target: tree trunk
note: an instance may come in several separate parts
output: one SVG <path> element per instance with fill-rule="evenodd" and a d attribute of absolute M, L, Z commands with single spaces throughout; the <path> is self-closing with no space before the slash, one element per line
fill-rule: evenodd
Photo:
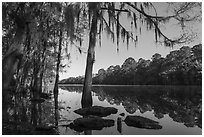
<path fill-rule="evenodd" d="M 33 67 L 33 83 L 32 87 L 33 97 L 35 99 L 39 99 L 40 97 L 40 93 L 39 89 L 40 91 L 39 85 L 40 87 L 40 80 L 39 76 L 40 66 L 40 58 L 38 53 L 37 55 L 37 51 L 35 51 L 34 55 L 34 59 L 33 63 L 34 61 L 33 65 L 34 69 Z"/>
<path fill-rule="evenodd" d="M 54 88 L 54 94 L 55 108 L 55 124 L 57 127 L 58 123 L 58 91 L 59 93 L 58 88 L 58 82 L 59 76 L 60 75 L 56 74 L 56 78 Z"/>
<path fill-rule="evenodd" d="M 58 89 L 59 75 L 59 69 L 60 63 L 61 57 L 60 59 L 61 55 L 62 41 L 62 25 L 61 28 L 59 38 L 59 46 L 57 60 L 56 75 L 55 83 L 54 88 L 54 93 L 55 107 L 55 124 L 57 127 L 58 123 L 58 91 L 59 93 Z"/>
<path fill-rule="evenodd" d="M 41 103 L 38 103 L 38 124 L 41 125 L 42 123 L 42 107 Z"/>
<path fill-rule="evenodd" d="M 23 49 L 22 43 L 24 42 L 25 38 L 25 34 L 26 28 L 25 30 L 25 25 L 22 21 L 20 25 L 16 22 L 15 23 L 17 28 L 16 31 L 13 41 L 5 55 L 3 56 L 2 65 L 2 105 L 2 119 L 3 121 L 7 121 L 8 120 L 8 116 L 7 112 L 9 100 L 9 89 L 11 81 L 22 59 L 23 55 L 22 49 Z"/>
<path fill-rule="evenodd" d="M 21 49 L 22 48 L 21 44 L 24 40 L 24 29 L 17 29 L 17 31 L 15 35 L 14 42 L 10 47 L 6 54 L 4 56 L 2 62 L 2 105 L 3 103 L 2 110 L 3 119 L 4 121 L 4 117 L 6 121 L 7 113 L 7 107 L 8 103 L 9 91 L 10 83 L 12 79 L 14 74 L 16 71 L 19 64 L 19 61 L 20 63 L 23 56 L 23 52 L 22 54 Z"/>
<path fill-rule="evenodd" d="M 94 12 L 93 13 L 91 27 L 91 29 L 89 35 L 89 45 L 87 59 L 85 75 L 84 85 L 83 89 L 82 98 L 81 102 L 82 108 L 92 106 L 93 101 L 92 100 L 91 92 L 92 82 L 92 73 L 93 65 L 95 58 L 95 47 L 96 43 L 97 27 L 97 11 L 96 11 Z"/>
<path fill-rule="evenodd" d="M 37 105 L 35 101 L 33 102 L 31 102 L 31 123 L 35 128 L 37 125 Z"/>
<path fill-rule="evenodd" d="M 42 89 L 43 82 L 43 78 L 45 66 L 45 62 L 46 56 L 45 57 L 46 54 L 45 53 L 47 45 L 47 43 L 45 40 L 44 44 L 43 53 L 42 54 L 42 58 L 40 72 L 40 79 L 39 84 L 40 84 L 39 88 L 40 92 L 40 96 L 42 93 L 42 91 L 43 87 Z"/>
<path fill-rule="evenodd" d="M 24 41 L 25 37 L 25 28 L 18 28 L 16 31 L 15 37 L 13 41 L 14 41 L 4 56 L 2 61 L 3 79 L 2 78 L 3 83 L 2 88 L 6 90 L 8 89 L 9 85 L 15 71 L 16 71 L 18 64 L 19 60 L 21 59 L 23 54 L 21 50 L 22 48 L 21 43 Z M 17 67 L 14 67 L 15 66 Z"/>

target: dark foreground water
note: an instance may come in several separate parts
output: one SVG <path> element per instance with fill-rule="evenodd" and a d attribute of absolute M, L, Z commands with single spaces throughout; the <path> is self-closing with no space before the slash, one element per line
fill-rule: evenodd
<path fill-rule="evenodd" d="M 2 116 L 3 120 L 2 127 L 2 134 L 10 134 L 14 135 L 19 134 L 46 134 L 44 135 L 52 134 L 68 134 L 72 135 L 79 134 L 91 134 L 95 135 L 99 134 L 104 135 L 119 135 L 121 134 L 126 135 L 130 134 L 132 135 L 162 134 L 168 135 L 173 134 L 177 135 L 180 134 L 186 135 L 191 134 L 202 134 L 202 87 L 194 86 L 93 86 L 92 89 L 93 106 L 113 107 L 118 109 L 118 113 L 103 118 L 114 120 L 114 126 L 104 128 L 101 130 L 89 130 L 78 132 L 70 128 L 68 125 L 81 116 L 75 113 L 74 110 L 81 108 L 82 86 L 61 85 L 59 88 L 59 94 L 58 98 L 59 102 L 58 107 L 58 116 L 56 118 L 53 95 L 49 98 L 40 100 L 31 100 L 29 96 L 24 96 L 16 94 L 12 98 L 12 102 L 8 105 L 7 118 L 5 121 L 5 116 Z M 160 129 L 146 129 L 133 127 L 124 120 L 129 115 L 141 116 L 158 122 L 163 127 Z M 55 127 L 56 120 L 58 120 L 58 125 L 60 126 Z M 118 123 L 118 118 L 122 119 Z M 120 115 L 123 112 L 124 116 Z"/>
<path fill-rule="evenodd" d="M 61 125 L 65 125 L 82 116 L 80 116 L 72 111 L 81 108 L 82 86 L 62 86 L 61 84 L 59 95 L 59 125 L 58 130 L 60 134 L 91 134 L 98 135 L 96 134 L 105 135 L 105 134 L 112 135 L 119 135 L 121 134 L 126 135 L 143 134 L 141 135 L 154 134 L 163 134 L 167 135 L 174 134 L 195 134 L 202 135 L 202 87 L 192 86 L 94 86 L 92 90 L 93 105 L 108 107 L 114 107 L 118 109 L 118 113 L 106 117 L 107 119 L 111 119 L 115 120 L 114 126 L 101 129 L 103 130 L 91 130 L 79 132 L 73 130 L 68 127 L 60 126 Z M 127 115 L 136 115 L 145 117 L 159 122 L 163 129 L 153 130 L 155 129 L 144 129 L 132 127 L 129 126 L 123 121 Z M 118 116 L 122 118 L 122 124 L 120 125 L 117 124 L 117 120 Z M 121 112 L 125 114 L 125 116 L 120 116 Z"/>

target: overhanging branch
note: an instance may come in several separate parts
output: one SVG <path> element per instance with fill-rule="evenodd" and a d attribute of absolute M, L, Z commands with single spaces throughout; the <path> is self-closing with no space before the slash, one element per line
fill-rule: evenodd
<path fill-rule="evenodd" d="M 128 5 L 137 11 L 138 12 L 142 14 L 147 17 L 161 20 L 165 20 L 176 17 L 177 15 L 177 14 L 165 17 L 163 16 L 156 16 L 150 15 L 139 9 L 132 4 L 128 2 L 126 2 L 124 3 Z"/>
<path fill-rule="evenodd" d="M 127 10 L 115 9 L 103 8 L 100 9 L 103 10 L 107 10 L 112 11 L 125 12 L 130 12 Z"/>
<path fill-rule="evenodd" d="M 139 9 L 132 4 L 128 2 L 125 3 L 130 6 L 138 12 L 144 16 L 149 19 L 149 21 L 153 23 L 155 28 L 158 32 L 165 40 L 166 41 L 170 42 L 172 45 L 176 43 L 183 43 L 183 41 L 180 41 L 185 38 L 182 36 L 179 38 L 175 40 L 173 40 L 169 38 L 164 34 L 163 33 L 159 27 L 158 24 L 160 21 L 172 18 L 174 18 L 180 13 L 178 13 L 174 15 L 165 17 L 159 16 L 154 16 L 146 14 L 145 12 Z"/>

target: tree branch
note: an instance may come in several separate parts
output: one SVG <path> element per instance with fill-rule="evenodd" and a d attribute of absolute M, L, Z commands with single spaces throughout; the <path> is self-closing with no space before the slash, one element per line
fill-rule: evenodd
<path fill-rule="evenodd" d="M 169 38 L 165 35 L 163 34 L 158 25 L 158 24 L 160 21 L 172 18 L 175 18 L 177 15 L 176 14 L 171 16 L 164 17 L 160 16 L 154 16 L 146 14 L 145 12 L 139 9 L 132 4 L 127 2 L 126 4 L 130 6 L 135 9 L 135 10 L 143 15 L 151 21 L 149 22 L 152 22 L 153 23 L 155 28 L 158 32 L 165 40 L 167 43 L 167 41 L 171 43 L 173 45 L 175 43 L 184 43 L 181 41 L 184 37 L 183 35 L 179 38 L 175 40 L 173 40 Z M 178 12 L 177 14 L 179 14 Z"/>
<path fill-rule="evenodd" d="M 113 39 L 114 39 L 114 32 L 113 32 L 108 24 L 104 18 L 102 16 L 102 20 L 106 23 L 104 24 L 106 25 L 108 29 L 107 32 L 108 30 L 111 34 Z"/>
<path fill-rule="evenodd" d="M 103 10 L 108 10 L 112 11 L 125 12 L 130 12 L 127 10 L 115 9 L 103 8 L 100 9 Z"/>
<path fill-rule="evenodd" d="M 132 4 L 128 2 L 126 2 L 124 3 L 128 5 L 137 11 L 138 12 L 142 14 L 147 17 L 152 18 L 153 18 L 161 20 L 159 21 L 164 20 L 176 17 L 177 15 L 177 14 L 165 17 L 163 16 L 155 16 L 147 14 L 143 11 L 139 9 Z"/>
<path fill-rule="evenodd" d="M 119 26 L 123 29 L 124 29 L 126 33 L 130 33 L 119 23 L 121 22 L 118 22 Z M 130 35 L 128 36 L 135 42 L 137 42 L 137 40 Z M 116 22 L 118 20 L 114 17 L 113 17 Z"/>

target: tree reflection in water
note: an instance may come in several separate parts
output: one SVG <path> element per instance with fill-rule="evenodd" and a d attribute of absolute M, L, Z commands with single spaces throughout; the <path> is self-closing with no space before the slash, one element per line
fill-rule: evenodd
<path fill-rule="evenodd" d="M 132 114 L 139 110 L 142 113 L 153 110 L 154 116 L 159 119 L 163 118 L 165 114 L 168 114 L 175 122 L 184 123 L 185 126 L 189 127 L 193 127 L 197 125 L 198 127 L 202 128 L 202 87 L 192 86 L 135 86 L 129 86 L 131 87 L 123 86 L 118 87 L 114 86 L 94 86 L 92 89 L 96 96 L 98 96 L 98 100 L 103 101 L 105 100 L 111 104 L 122 105 L 126 111 L 130 114 Z M 83 87 L 73 87 L 60 87 L 71 92 L 77 92 L 81 93 Z"/>
<path fill-rule="evenodd" d="M 58 134 L 56 130 L 52 129 L 53 128 L 48 129 L 48 127 L 52 127 L 49 125 L 53 125 L 55 124 L 54 117 L 54 107 L 53 100 L 45 100 L 43 103 L 42 100 L 30 100 L 29 96 L 23 96 L 17 93 L 14 94 L 16 95 L 11 96 L 12 103 L 9 104 L 8 109 L 8 117 L 9 121 L 3 122 L 2 127 L 2 134 L 9 134 L 13 135 L 20 134 Z"/>
<path fill-rule="evenodd" d="M 96 95 L 100 98 L 100 96 L 105 96 L 107 101 L 111 104 L 114 102 L 117 106 L 119 101 L 128 113 L 133 114 L 137 109 L 138 111 L 138 108 L 141 113 L 154 110 L 154 114 L 158 119 L 163 118 L 165 114 L 169 114 L 169 115 L 174 121 L 178 122 L 183 123 L 188 127 L 193 127 L 196 125 L 200 127 L 201 129 L 202 125 L 201 123 L 202 119 L 202 111 L 201 88 L 199 87 L 165 87 L 161 86 L 157 87 L 153 86 L 137 86 L 139 87 L 134 87 L 128 88 L 128 92 L 126 87 L 114 88 L 116 87 L 101 87 L 100 92 L 98 92 L 98 88 L 93 88 L 93 91 L 97 93 Z M 101 89 L 103 89 L 103 92 L 101 92 Z M 103 95 L 100 94 L 102 93 Z"/>
<path fill-rule="evenodd" d="M 91 93 L 93 92 L 89 91 L 91 92 L 82 92 L 81 105 L 82 108 L 91 107 L 93 104 L 92 96 Z M 84 130 L 84 134 L 87 135 L 92 135 L 92 130 Z M 84 118 L 87 116 L 83 116 Z"/>

